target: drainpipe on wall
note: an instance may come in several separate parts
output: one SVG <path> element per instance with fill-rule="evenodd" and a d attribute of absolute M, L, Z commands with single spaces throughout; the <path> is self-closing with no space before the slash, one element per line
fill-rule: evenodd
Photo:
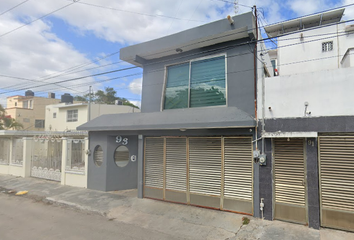
<path fill-rule="evenodd" d="M 265 76 L 266 75 L 262 74 L 262 90 L 261 94 L 262 98 L 262 126 L 261 135 L 263 135 L 265 131 Z M 262 140 L 262 149 L 261 153 L 264 154 L 265 142 L 265 140 L 263 136 L 261 136 Z M 265 67 L 265 65 L 263 62 L 263 67 Z"/>

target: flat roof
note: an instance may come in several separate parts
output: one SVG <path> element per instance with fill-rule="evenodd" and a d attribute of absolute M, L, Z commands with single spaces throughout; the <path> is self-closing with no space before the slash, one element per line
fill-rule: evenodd
<path fill-rule="evenodd" d="M 264 27 L 268 37 L 275 37 L 280 36 L 286 33 L 298 31 L 302 29 L 329 24 L 332 23 L 340 22 L 344 12 L 345 8 L 334 10 L 320 13 L 299 18 L 279 23 Z"/>
<path fill-rule="evenodd" d="M 71 107 L 82 106 L 86 106 L 89 104 L 85 103 L 75 103 L 73 104 L 57 104 L 53 105 L 53 107 L 58 108 L 66 108 Z"/>
<path fill-rule="evenodd" d="M 230 23 L 226 18 L 200 26 L 186 30 L 167 36 L 153 40 L 130 46 L 120 49 L 120 59 L 137 66 L 142 66 L 145 61 L 172 55 L 178 54 L 177 49 L 180 49 L 184 52 L 224 42 L 245 38 L 253 38 L 256 34 L 254 17 L 252 12 L 242 14 L 231 17 L 235 22 L 231 25 Z"/>

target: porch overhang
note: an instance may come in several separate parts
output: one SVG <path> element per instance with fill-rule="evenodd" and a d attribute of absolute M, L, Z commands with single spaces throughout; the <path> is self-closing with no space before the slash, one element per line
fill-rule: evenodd
<path fill-rule="evenodd" d="M 189 129 L 203 129 L 226 128 L 253 128 L 256 124 L 254 118 L 245 112 L 235 107 L 216 107 L 206 111 L 203 109 L 190 109 L 168 110 L 150 113 L 133 113 L 113 114 L 103 115 L 92 120 L 78 127 L 77 130 L 98 131 L 128 131 L 151 130 L 174 130 L 174 129 L 183 131 Z"/>

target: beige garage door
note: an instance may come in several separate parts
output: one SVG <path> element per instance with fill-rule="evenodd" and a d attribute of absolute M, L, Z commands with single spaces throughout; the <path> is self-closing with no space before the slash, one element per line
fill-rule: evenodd
<path fill-rule="evenodd" d="M 252 175 L 252 142 L 250 137 L 180 137 L 162 137 L 154 138 L 147 137 L 145 140 L 145 150 L 144 195 L 145 197 L 212 208 L 252 214 L 253 210 L 252 186 L 253 186 Z"/>
<path fill-rule="evenodd" d="M 274 168 L 275 202 L 275 212 L 274 217 L 276 219 L 300 223 L 307 223 L 306 191 L 304 148 L 304 139 L 274 139 Z"/>
<path fill-rule="evenodd" d="M 319 139 L 319 148 L 320 184 L 320 188 L 321 226 L 354 231 L 354 207 L 353 203 L 354 197 L 354 136 L 321 136 Z"/>

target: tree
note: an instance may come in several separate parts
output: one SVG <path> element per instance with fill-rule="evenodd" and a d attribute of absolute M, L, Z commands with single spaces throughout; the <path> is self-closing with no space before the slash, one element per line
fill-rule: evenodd
<path fill-rule="evenodd" d="M 6 112 L 2 105 L 0 103 L 0 130 L 8 130 L 12 129 L 17 130 L 23 129 L 23 125 L 20 123 L 19 123 L 14 119 L 9 116 L 6 115 Z"/>
<path fill-rule="evenodd" d="M 118 100 L 122 101 L 123 105 L 130 106 L 135 108 L 139 108 L 128 100 L 128 99 L 115 96 L 117 92 L 113 88 L 109 87 L 105 87 L 105 91 L 99 90 L 94 93 L 91 93 L 91 101 L 98 104 L 115 104 L 115 101 Z M 82 96 L 75 96 L 73 100 L 78 101 L 88 102 L 89 100 L 89 94 L 86 94 Z"/>

